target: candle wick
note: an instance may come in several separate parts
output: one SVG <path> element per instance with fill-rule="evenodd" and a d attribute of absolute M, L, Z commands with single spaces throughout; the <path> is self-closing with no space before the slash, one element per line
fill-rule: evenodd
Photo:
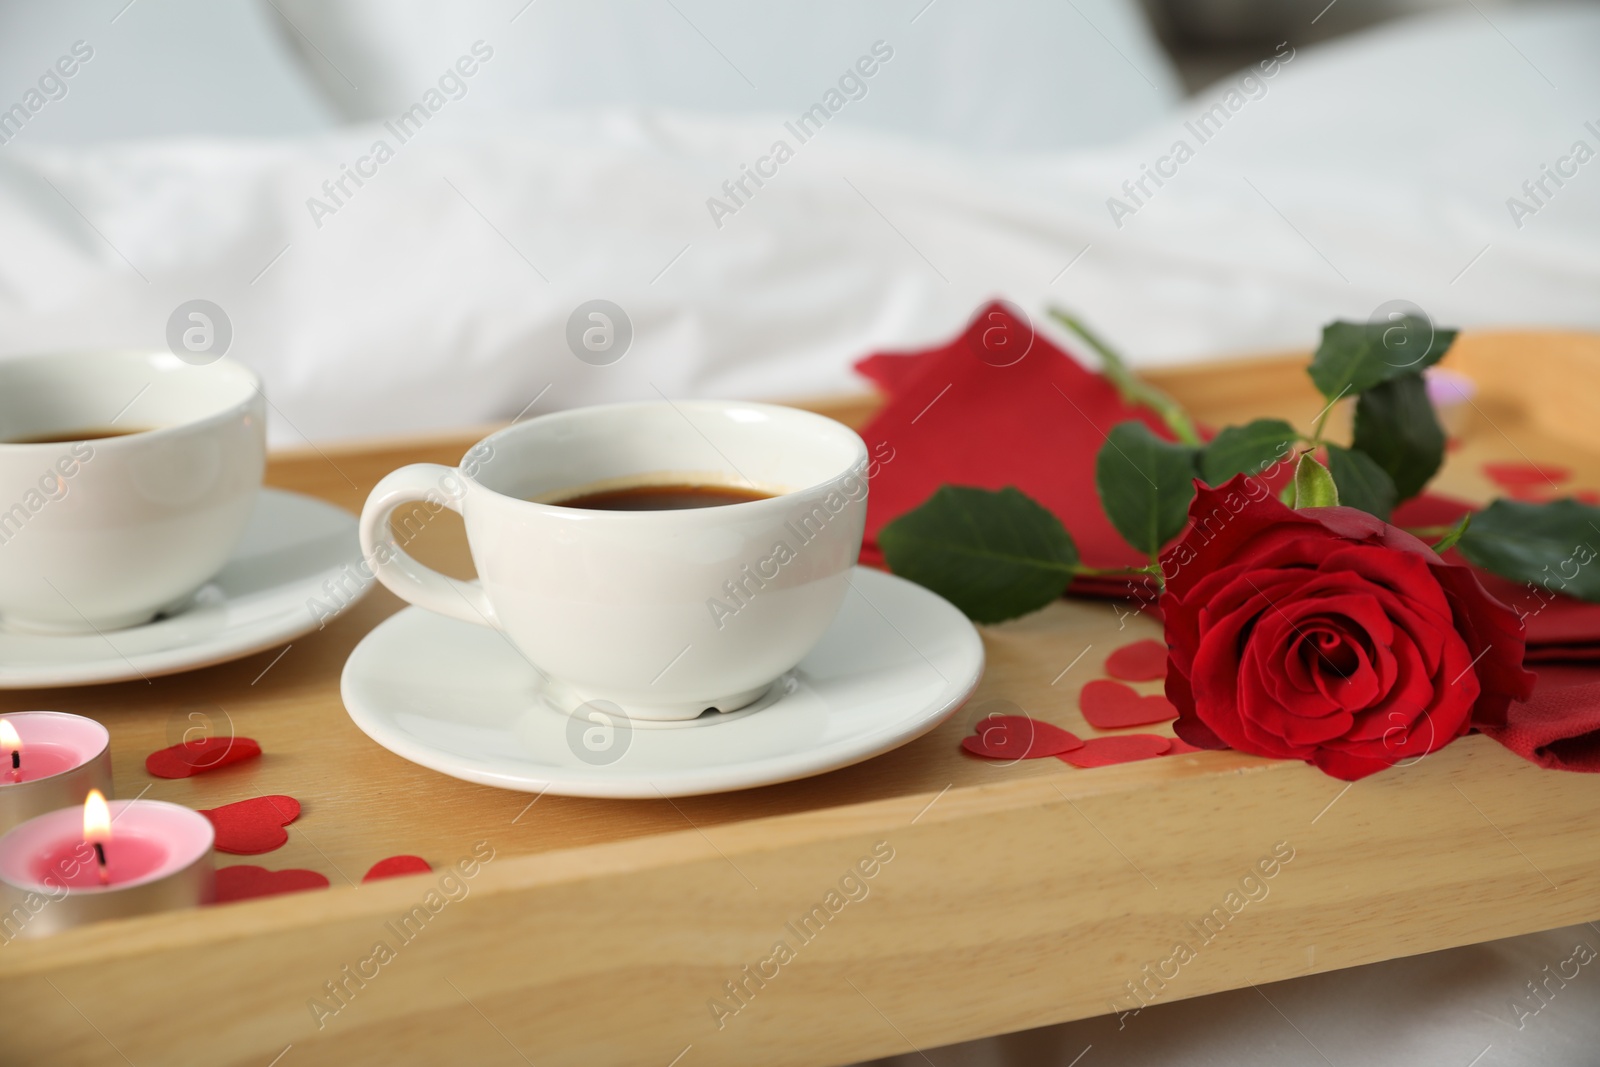
<path fill-rule="evenodd" d="M 109 876 L 107 868 L 107 861 L 103 843 L 94 841 L 93 845 L 96 855 L 98 865 L 99 881 L 103 884 L 107 884 L 109 880 Z"/>
<path fill-rule="evenodd" d="M 11 753 L 11 761 L 13 771 L 20 770 L 20 760 L 21 754 L 20 749 L 14 749 Z"/>

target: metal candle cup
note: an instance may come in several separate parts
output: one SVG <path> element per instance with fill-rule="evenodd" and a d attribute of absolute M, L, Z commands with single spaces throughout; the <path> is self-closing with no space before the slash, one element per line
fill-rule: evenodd
<path fill-rule="evenodd" d="M 23 711 L 0 716 L 1 721 L 13 728 L 21 746 L 0 739 L 0 834 L 49 811 L 81 805 L 91 789 L 98 789 L 106 796 L 112 795 L 112 764 L 109 749 L 109 733 L 103 725 L 85 717 L 57 711 Z"/>
<path fill-rule="evenodd" d="M 107 863 L 101 867 L 94 844 L 85 838 L 83 806 L 59 809 L 25 822 L 0 838 L 0 940 L 41 937 L 92 922 L 187 908 L 209 903 L 215 899 L 214 830 L 209 820 L 192 809 L 161 801 L 137 800 L 109 802 L 110 835 L 102 841 Z"/>

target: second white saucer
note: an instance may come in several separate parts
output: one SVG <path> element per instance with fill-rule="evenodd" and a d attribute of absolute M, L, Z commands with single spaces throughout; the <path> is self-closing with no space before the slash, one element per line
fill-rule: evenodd
<path fill-rule="evenodd" d="M 349 609 L 373 584 L 360 568 L 361 556 L 354 516 L 330 504 L 296 493 L 265 489 L 259 495 L 240 545 L 215 579 L 200 590 L 183 610 L 140 626 L 88 634 L 50 635 L 0 631 L 0 689 L 73 686 L 150 678 L 226 662 L 293 640 Z"/>

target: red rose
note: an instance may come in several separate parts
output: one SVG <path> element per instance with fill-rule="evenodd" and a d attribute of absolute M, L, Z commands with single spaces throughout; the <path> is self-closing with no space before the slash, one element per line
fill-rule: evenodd
<path fill-rule="evenodd" d="M 1438 749 L 1477 726 L 1503 726 L 1509 701 L 1528 699 L 1536 676 L 1523 669 L 1524 638 L 1517 614 L 1487 593 L 1469 568 L 1445 562 L 1419 539 L 1364 512 L 1346 507 L 1291 509 L 1276 500 L 1264 482 L 1240 475 L 1216 490 L 1198 483 L 1188 533 L 1161 558 L 1167 588 L 1161 600 L 1169 652 L 1166 694 L 1181 714 L 1175 732 L 1191 744 L 1311 762 L 1330 775 L 1351 781 Z"/>

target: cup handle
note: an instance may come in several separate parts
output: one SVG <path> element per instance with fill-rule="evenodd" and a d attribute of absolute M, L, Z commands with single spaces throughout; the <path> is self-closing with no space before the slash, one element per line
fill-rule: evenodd
<path fill-rule="evenodd" d="M 462 484 L 462 475 L 457 469 L 437 464 L 412 464 L 389 473 L 375 486 L 364 505 L 358 527 L 363 557 L 368 561 L 376 578 L 392 592 L 414 605 L 457 620 L 498 629 L 498 620 L 480 583 L 455 580 L 421 564 L 404 551 L 394 537 L 389 517 L 402 504 L 418 501 L 442 505 L 462 514 L 460 491 L 453 493 L 443 487 Z"/>

